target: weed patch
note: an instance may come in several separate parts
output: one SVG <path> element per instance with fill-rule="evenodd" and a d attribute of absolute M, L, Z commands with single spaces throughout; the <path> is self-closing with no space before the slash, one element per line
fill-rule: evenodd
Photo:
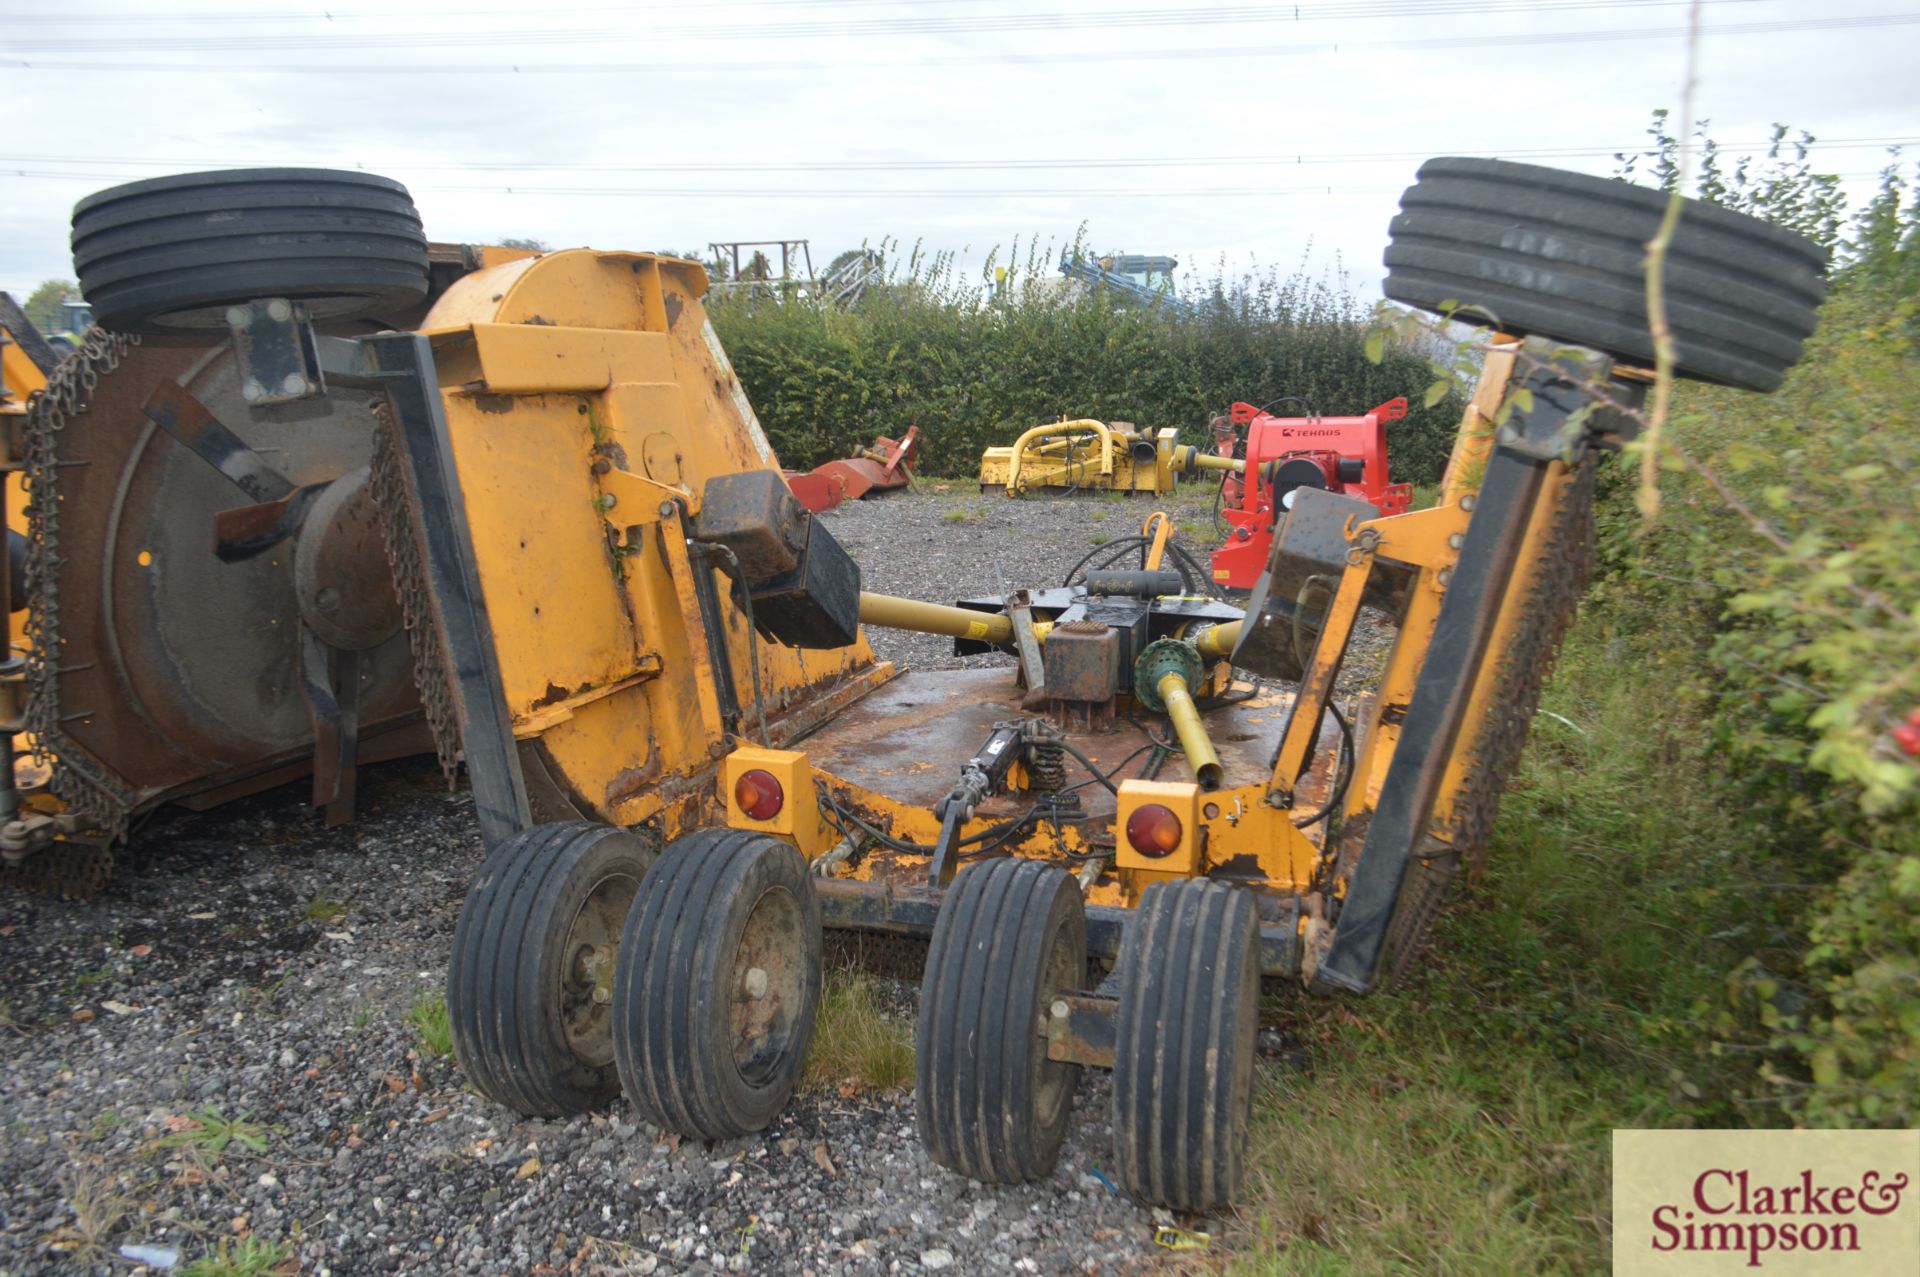
<path fill-rule="evenodd" d="M 348 905 L 330 895 L 324 888 L 314 894 L 303 908 L 303 917 L 311 921 L 326 923 L 344 921 L 349 909 Z"/>
<path fill-rule="evenodd" d="M 218 1161 L 234 1144 L 256 1155 L 266 1153 L 274 1127 L 251 1120 L 251 1113 L 228 1119 L 220 1109 L 210 1106 L 188 1116 L 168 1120 L 170 1126 L 178 1126 L 157 1141 L 158 1147 L 184 1149 L 207 1155 Z"/>
<path fill-rule="evenodd" d="M 213 1250 L 182 1269 L 182 1277 L 263 1277 L 287 1264 L 289 1253 L 285 1245 L 250 1237 L 237 1240 L 221 1239 Z"/>
<path fill-rule="evenodd" d="M 49 1249 L 90 1265 L 107 1262 L 109 1255 L 109 1241 L 133 1212 L 135 1204 L 123 1190 L 116 1177 L 98 1165 L 72 1160 L 62 1170 L 59 1177 L 62 1196 L 72 1217 L 71 1221 L 57 1229 L 48 1240 Z"/>
<path fill-rule="evenodd" d="M 425 1053 L 436 1058 L 444 1058 L 452 1054 L 452 1041 L 449 1015 L 443 991 L 435 989 L 420 994 L 407 1013 L 407 1021 L 415 1030 L 419 1048 Z"/>
<path fill-rule="evenodd" d="M 913 1027 L 884 1006 L 873 978 L 858 973 L 830 974 L 806 1067 L 804 1085 L 816 1088 L 849 1087 L 858 1091 L 897 1091 L 912 1085 L 915 1063 Z"/>

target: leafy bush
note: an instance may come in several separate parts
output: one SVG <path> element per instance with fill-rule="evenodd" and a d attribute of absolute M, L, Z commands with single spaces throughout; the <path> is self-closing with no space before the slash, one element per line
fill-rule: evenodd
<path fill-rule="evenodd" d="M 1895 159 L 1870 203 L 1851 218 L 1838 181 L 1811 168 L 1808 134 L 1791 143 L 1781 125 L 1765 155 L 1730 162 L 1708 143 L 1694 195 L 1807 233 L 1835 256 L 1828 298 L 1801 362 L 1774 396 L 1682 385 L 1658 451 L 1664 494 L 1656 521 L 1643 518 L 1636 465 L 1603 459 L 1597 488 L 1602 578 L 1588 611 L 1647 677 L 1670 689 L 1675 713 L 1704 704 L 1710 725 L 1711 765 L 1699 775 L 1732 816 L 1722 842 L 1701 852 L 1734 889 L 1769 901 L 1763 907 L 1729 908 L 1722 892 L 1704 891 L 1692 925 L 1739 938 L 1745 953 L 1727 962 L 1724 1000 L 1701 998 L 1691 1028 L 1705 1026 L 1720 1063 L 1701 1070 L 1719 1090 L 1728 1059 L 1760 1057 L 1732 1111 L 1823 1125 L 1910 1125 L 1920 1118 L 1920 457 L 1920 218 Z M 1679 181 L 1678 144 L 1657 112 L 1651 153 L 1621 160 L 1625 175 L 1643 166 L 1670 189 Z M 1390 311 L 1378 332 L 1406 336 L 1419 323 Z M 1460 355 L 1435 367 L 1458 378 Z"/>
<path fill-rule="evenodd" d="M 1367 309 L 1337 284 L 1295 273 L 1214 279 L 1192 316 L 1122 305 L 1103 292 L 1071 287 L 1052 273 L 1052 250 L 1029 244 L 1023 262 L 1015 245 L 1015 268 L 992 290 L 960 277 L 950 258 L 885 255 L 892 278 L 847 309 L 751 294 L 717 295 L 708 303 L 716 330 L 784 465 L 807 467 L 919 424 L 923 441 L 921 472 L 931 475 L 971 476 L 986 446 L 1009 443 L 1028 426 L 1065 416 L 1132 421 L 1144 427 L 1180 427 L 1184 442 L 1205 443 L 1209 421 L 1237 399 L 1260 404 L 1299 395 L 1328 415 L 1359 413 L 1395 396 L 1408 395 L 1414 411 L 1388 433 L 1394 479 L 1433 483 L 1443 468 L 1459 402 L 1422 408 L 1419 395 L 1430 379 L 1419 355 L 1398 349 L 1377 365 L 1364 356 Z"/>
<path fill-rule="evenodd" d="M 1731 1048 L 1766 1050 L 1762 1090 L 1796 1120 L 1816 1125 L 1910 1125 L 1920 1118 L 1920 758 L 1901 744 L 1910 715 L 1920 714 L 1920 516 L 1920 318 L 1920 219 L 1896 167 L 1887 168 L 1877 197 L 1848 224 L 1836 183 L 1810 170 L 1803 145 L 1787 146 L 1780 128 L 1768 158 L 1707 166 L 1700 195 L 1807 232 L 1834 250 L 1840 263 L 1805 359 L 1774 397 L 1690 386 L 1677 398 L 1667 499 L 1658 526 L 1642 527 L 1620 482 L 1602 513 L 1607 559 L 1631 582 L 1651 624 L 1664 609 L 1708 608 L 1718 623 L 1703 665 L 1713 681 L 1725 801 L 1740 813 L 1749 864 L 1771 863 L 1785 886 L 1803 885 L 1794 952 L 1762 944 L 1730 974 L 1730 1001 L 1715 1022 Z"/>

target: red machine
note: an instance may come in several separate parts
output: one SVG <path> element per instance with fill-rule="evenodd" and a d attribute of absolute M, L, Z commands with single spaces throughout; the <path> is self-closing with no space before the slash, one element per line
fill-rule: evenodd
<path fill-rule="evenodd" d="M 873 492 L 884 492 L 908 487 L 918 447 L 918 427 L 914 424 L 899 441 L 884 436 L 878 437 L 872 447 L 853 457 L 825 462 L 810 472 L 784 472 L 788 485 L 801 505 L 814 512 L 823 512 L 847 500 L 859 499 Z"/>
<path fill-rule="evenodd" d="M 1227 474 L 1222 480 L 1222 513 L 1229 526 L 1226 542 L 1212 553 L 1213 579 L 1231 589 L 1250 589 L 1267 563 L 1277 512 L 1288 507 L 1293 490 L 1307 485 L 1367 500 L 1384 515 L 1403 513 L 1411 502 L 1411 484 L 1389 482 L 1385 425 L 1406 416 L 1407 400 L 1401 396 L 1358 416 L 1278 418 L 1245 403 L 1234 403 L 1229 417 L 1214 421 L 1216 453 L 1246 459 L 1244 474 Z"/>

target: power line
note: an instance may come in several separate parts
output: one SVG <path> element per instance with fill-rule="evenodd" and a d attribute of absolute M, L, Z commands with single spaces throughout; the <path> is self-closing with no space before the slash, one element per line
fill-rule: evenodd
<path fill-rule="evenodd" d="M 1397 193 L 1405 189 L 1405 182 L 1388 185 L 1308 184 L 1289 186 L 1251 185 L 1198 188 L 900 188 L 894 187 L 858 188 L 606 186 L 565 186 L 510 183 L 474 185 L 408 183 L 411 190 L 422 192 L 522 196 L 695 198 L 862 199 L 899 198 L 943 200 L 1041 198 L 1163 198 L 1198 200 L 1219 198 Z M 0 179 L 29 179 L 83 181 L 125 181 L 125 174 L 0 169 Z M 1842 181 L 1875 178 L 1878 173 L 1833 174 Z"/>
<path fill-rule="evenodd" d="M 270 12 L 223 10 L 193 12 L 140 10 L 82 13 L 55 10 L 8 15 L 8 22 L 62 25 L 228 23 L 254 25 L 301 22 L 380 21 L 417 17 L 439 19 L 503 16 L 525 17 L 528 8 L 522 5 L 507 8 L 400 10 L 389 9 L 359 10 L 324 9 L 301 12 Z M 860 8 L 884 5 L 899 7 L 991 3 L 995 0 L 659 0 L 644 5 L 624 2 L 604 5 L 542 7 L 542 14 L 619 14 L 723 8 Z"/>
<path fill-rule="evenodd" d="M 1611 146 L 1426 148 L 1398 151 L 1304 153 L 1289 155 L 1130 157 L 1037 157 L 977 159 L 901 159 L 798 161 L 670 161 L 618 164 L 559 161 L 395 161 L 395 165 L 416 172 L 463 173 L 509 172 L 646 174 L 651 173 L 786 173 L 962 172 L 1159 169 L 1164 168 L 1293 168 L 1328 165 L 1359 165 L 1416 162 L 1440 153 L 1484 156 L 1515 160 L 1601 158 L 1645 153 L 1645 142 Z M 231 168 L 284 165 L 284 155 L 248 159 L 189 157 L 67 155 L 0 154 L 0 176 L 7 165 L 69 165 L 126 166 L 166 172 L 195 168 Z M 1859 138 L 1815 139 L 1811 151 L 1859 150 L 1920 145 L 1920 135 Z M 1773 140 L 1717 142 L 1723 154 L 1770 148 Z M 331 167 L 364 168 L 357 161 Z"/>
<path fill-rule="evenodd" d="M 12 49 L 21 53 L 312 51 L 489 46 L 507 42 L 517 46 L 677 40 L 716 41 L 1040 32 L 1365 20 L 1388 18 L 1675 7 L 1689 0 L 1341 0 L 1321 5 L 1269 4 L 975 14 L 896 15 L 804 21 L 613 26 L 588 28 L 460 29 L 441 26 L 425 32 L 337 31 L 237 35 L 191 34 L 172 36 L 144 34 L 91 37 L 59 36 L 11 40 Z M 1764 0 L 1702 0 L 1710 4 L 1752 4 Z"/>
<path fill-rule="evenodd" d="M 1097 51 L 1064 50 L 1028 55 L 1012 52 L 856 60 L 736 60 L 724 64 L 729 73 L 874 69 L 893 70 L 908 66 L 1007 65 L 1232 59 L 1337 54 L 1341 52 L 1494 48 L 1686 39 L 1690 30 L 1685 26 L 1600 29 L 1286 45 Z M 180 72 L 203 75 L 236 73 L 354 75 L 478 74 L 502 77 L 525 74 L 694 74 L 711 77 L 715 68 L 708 62 L 684 59 L 662 62 L 586 63 L 581 62 L 357 64 L 344 69 L 339 63 L 131 62 L 103 62 L 8 59 L 0 62 L 0 69 L 49 71 Z M 1706 28 L 1709 36 L 1771 35 L 1832 30 L 1857 30 L 1920 24 L 1920 12 L 1888 15 L 1720 24 Z"/>

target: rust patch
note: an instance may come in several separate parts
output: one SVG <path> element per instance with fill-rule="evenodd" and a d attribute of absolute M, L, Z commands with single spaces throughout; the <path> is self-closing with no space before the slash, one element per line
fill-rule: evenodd
<path fill-rule="evenodd" d="M 664 306 L 667 318 L 668 326 L 671 327 L 677 323 L 685 306 L 677 294 L 671 291 L 666 291 L 664 298 Z"/>
<path fill-rule="evenodd" d="M 513 411 L 514 401 L 512 396 L 488 393 L 478 393 L 473 396 L 473 403 L 479 411 L 491 414 L 506 414 Z"/>
<path fill-rule="evenodd" d="M 545 707 L 566 699 L 573 694 L 569 690 L 556 684 L 549 682 L 542 696 L 533 702 L 532 708 L 537 709 Z"/>
<path fill-rule="evenodd" d="M 628 456 L 624 448 L 619 442 L 609 439 L 595 444 L 591 450 L 593 455 L 606 458 L 613 467 L 620 470 L 631 472 Z"/>
<path fill-rule="evenodd" d="M 663 770 L 658 743 L 650 738 L 648 760 L 642 767 L 622 769 L 608 782 L 605 791 L 605 806 L 609 809 L 651 787 L 660 779 Z"/>
<path fill-rule="evenodd" d="M 1214 867 L 1207 875 L 1212 878 L 1249 882 L 1266 882 L 1266 876 L 1261 869 L 1257 855 L 1250 853 L 1244 853 L 1234 856 Z"/>

